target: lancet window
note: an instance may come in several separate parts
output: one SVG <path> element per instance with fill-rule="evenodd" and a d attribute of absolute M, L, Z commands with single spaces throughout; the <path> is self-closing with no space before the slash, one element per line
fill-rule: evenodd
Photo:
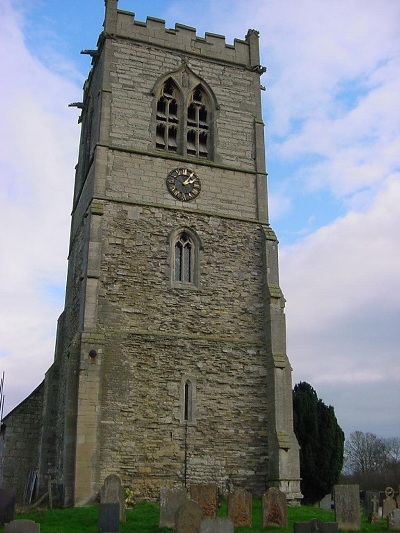
<path fill-rule="evenodd" d="M 156 117 L 157 121 L 156 132 L 156 147 L 168 151 L 177 152 L 178 148 L 179 130 L 179 102 L 178 91 L 172 79 L 168 79 L 164 84 L 159 98 L 157 102 L 157 106 Z"/>

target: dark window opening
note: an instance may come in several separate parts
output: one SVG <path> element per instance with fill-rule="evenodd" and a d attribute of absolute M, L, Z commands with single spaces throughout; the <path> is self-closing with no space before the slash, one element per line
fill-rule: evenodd
<path fill-rule="evenodd" d="M 209 120 L 209 114 L 205 102 L 206 100 L 205 93 L 200 85 L 193 90 L 191 102 L 187 110 L 187 124 L 188 128 L 187 135 L 187 154 L 194 155 L 201 157 L 208 157 L 208 140 Z"/>
<path fill-rule="evenodd" d="M 190 413 L 191 409 L 190 408 L 190 400 L 191 386 L 190 382 L 186 381 L 184 387 L 184 420 L 189 422 L 191 418 Z"/>
<path fill-rule="evenodd" d="M 176 242 L 174 251 L 175 255 L 175 281 L 190 283 L 193 281 L 193 244 L 190 238 L 186 233 L 182 233 Z"/>
<path fill-rule="evenodd" d="M 161 95 L 157 103 L 157 108 L 156 117 L 157 121 L 156 134 L 156 147 L 164 150 L 176 152 L 178 147 L 179 106 L 177 99 L 177 91 L 171 79 L 164 83 Z M 170 127 L 172 123 L 174 127 Z"/>

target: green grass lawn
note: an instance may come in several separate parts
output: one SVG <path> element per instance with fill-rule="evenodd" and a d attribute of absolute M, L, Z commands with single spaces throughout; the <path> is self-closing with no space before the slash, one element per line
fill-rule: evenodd
<path fill-rule="evenodd" d="M 49 511 L 38 511 L 15 515 L 17 519 L 29 519 L 41 524 L 41 533 L 98 533 L 97 521 L 98 515 L 98 509 L 96 505 L 91 507 L 60 509 Z M 127 519 L 125 523 L 121 523 L 120 532 L 125 533 L 131 532 L 150 533 L 165 533 L 173 531 L 165 528 L 158 529 L 159 504 L 142 502 L 137 504 L 133 509 L 126 510 Z M 289 524 L 287 530 L 274 528 L 268 530 L 278 533 L 286 531 L 293 532 L 293 522 L 304 522 L 316 518 L 326 521 L 334 521 L 334 511 L 326 511 L 313 507 L 301 506 L 301 507 L 288 507 L 288 518 Z M 253 500 L 253 528 L 235 528 L 235 532 L 242 533 L 257 533 L 262 531 L 261 526 L 261 500 Z M 387 523 L 383 520 L 374 524 L 369 523 L 363 515 L 362 522 L 362 530 L 371 533 L 387 533 Z M 224 501 L 219 511 L 219 516 L 227 516 L 227 505 Z M 0 528 L 1 533 L 4 528 Z"/>

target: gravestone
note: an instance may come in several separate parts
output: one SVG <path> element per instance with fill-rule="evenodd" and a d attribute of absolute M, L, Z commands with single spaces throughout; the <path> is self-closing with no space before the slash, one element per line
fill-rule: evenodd
<path fill-rule="evenodd" d="M 200 527 L 200 533 L 234 533 L 234 526 L 233 522 L 230 518 L 224 517 L 226 518 L 211 518 L 207 517 L 202 520 Z"/>
<path fill-rule="evenodd" d="M 364 508 L 365 514 L 369 517 L 373 514 L 377 514 L 378 512 L 379 507 L 380 493 L 379 492 L 371 491 L 366 491 L 365 493 Z"/>
<path fill-rule="evenodd" d="M 370 491 L 366 491 L 365 495 L 364 508 L 365 513 L 370 523 L 377 523 L 380 519 L 379 506 L 380 496 L 379 492 Z"/>
<path fill-rule="evenodd" d="M 163 488 L 160 490 L 159 525 L 160 528 L 169 528 L 173 529 L 175 526 L 175 516 L 179 508 L 184 504 L 187 499 L 187 493 L 186 489 L 182 488 L 175 488 L 171 489 L 167 488 Z"/>
<path fill-rule="evenodd" d="M 387 517 L 388 529 L 392 531 L 400 531 L 400 509 L 396 508 Z"/>
<path fill-rule="evenodd" d="M 382 514 L 383 518 L 387 518 L 397 506 L 396 502 L 394 498 L 394 491 L 392 487 L 387 487 L 385 490 L 385 498 L 383 501 Z"/>
<path fill-rule="evenodd" d="M 286 495 L 281 491 L 275 487 L 271 487 L 262 496 L 262 528 L 271 527 L 287 528 L 287 506 Z"/>
<path fill-rule="evenodd" d="M 339 530 L 343 530 L 356 531 L 360 530 L 361 524 L 360 498 L 359 493 L 359 485 L 335 485 L 334 489 L 335 507 L 335 519 L 338 524 Z"/>
<path fill-rule="evenodd" d="M 16 520 L 4 525 L 4 533 L 40 533 L 40 524 L 34 522 L 30 520 Z"/>
<path fill-rule="evenodd" d="M 190 487 L 190 498 L 198 504 L 204 512 L 204 516 L 212 518 L 216 517 L 217 511 L 217 488 L 216 484 L 192 484 Z"/>
<path fill-rule="evenodd" d="M 338 524 L 335 522 L 324 522 L 318 519 L 313 519 L 308 522 L 294 523 L 294 533 L 337 533 L 338 529 Z"/>
<path fill-rule="evenodd" d="M 251 527 L 252 523 L 252 495 L 246 490 L 242 488 L 238 488 L 229 494 L 228 499 L 228 515 L 232 520 L 235 526 L 244 526 Z"/>
<path fill-rule="evenodd" d="M 116 503 L 99 503 L 98 514 L 98 527 L 102 533 L 120 533 L 120 506 L 119 502 Z"/>
<path fill-rule="evenodd" d="M 119 503 L 120 520 L 125 522 L 126 518 L 125 493 L 121 480 L 120 476 L 116 474 L 111 474 L 105 478 L 104 483 L 100 491 L 100 503 L 109 504 Z"/>
<path fill-rule="evenodd" d="M 6 522 L 10 522 L 14 519 L 15 501 L 15 491 L 6 489 L 0 489 L 0 526 L 3 526 Z"/>
<path fill-rule="evenodd" d="M 331 510 L 332 508 L 332 494 L 330 493 L 320 500 L 319 505 L 320 508 L 326 510 Z"/>
<path fill-rule="evenodd" d="M 176 533 L 199 533 L 201 523 L 204 517 L 203 511 L 197 503 L 192 500 L 186 500 L 184 504 L 179 508 L 176 514 L 175 521 L 175 529 Z"/>

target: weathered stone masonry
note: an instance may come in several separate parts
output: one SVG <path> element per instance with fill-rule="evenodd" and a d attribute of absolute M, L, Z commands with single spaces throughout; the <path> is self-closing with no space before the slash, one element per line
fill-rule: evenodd
<path fill-rule="evenodd" d="M 269 485 L 285 491 L 289 500 L 300 501 L 298 447 L 293 431 L 291 392 L 291 368 L 286 354 L 284 300 L 279 286 L 277 240 L 268 223 L 266 176 L 260 90 L 260 64 L 257 32 L 250 30 L 245 39 L 227 45 L 223 36 L 208 34 L 198 38 L 195 29 L 180 25 L 168 30 L 162 20 L 148 18 L 146 23 L 136 21 L 132 13 L 117 10 L 117 0 L 107 0 L 104 29 L 96 50 L 89 51 L 93 66 L 84 87 L 81 118 L 82 132 L 75 184 L 65 308 L 59 323 L 54 363 L 46 377 L 37 459 L 31 458 L 32 467 L 38 470 L 42 491 L 49 476 L 63 488 L 63 503 L 79 505 L 94 501 L 107 474 L 118 473 L 138 497 L 157 498 L 160 488 L 214 481 L 223 493 L 232 485 L 243 486 L 259 496 Z M 166 175 L 175 168 L 189 169 L 201 179 L 201 193 L 189 202 L 179 201 L 166 190 Z M 166 139 L 171 132 L 173 149 L 164 149 L 159 140 L 159 100 L 168 81 L 177 98 Z M 191 239 L 191 282 L 176 281 L 176 243 L 180 234 Z M 197 98 L 204 98 L 203 124 L 197 123 L 207 153 L 194 153 L 188 106 Z M 19 425 L 13 413 L 6 422 L 9 428 Z M 5 430 L 4 443 L 8 445 L 10 428 Z"/>

